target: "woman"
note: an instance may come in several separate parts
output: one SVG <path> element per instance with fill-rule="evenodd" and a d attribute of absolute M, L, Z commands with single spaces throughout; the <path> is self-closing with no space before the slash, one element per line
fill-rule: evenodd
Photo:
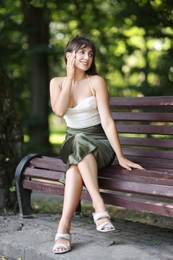
<path fill-rule="evenodd" d="M 60 154 L 63 161 L 67 164 L 66 179 L 64 197 L 63 210 L 56 236 L 53 252 L 58 254 L 70 251 L 71 247 L 71 238 L 70 231 L 72 218 L 78 204 L 81 195 L 83 184 L 85 185 L 91 197 L 94 210 L 93 217 L 96 225 L 96 229 L 101 232 L 109 232 L 115 229 L 110 220 L 110 216 L 106 210 L 104 203 L 99 191 L 98 180 L 98 169 L 109 165 L 113 162 L 115 154 L 121 166 L 128 170 L 134 168 L 143 169 L 140 165 L 134 163 L 125 158 L 122 152 L 115 124 L 110 112 L 109 105 L 109 96 L 107 87 L 103 78 L 97 75 L 95 63 L 95 48 L 92 42 L 88 38 L 76 36 L 68 43 L 65 51 L 66 73 L 66 77 L 56 77 L 51 80 L 50 85 L 50 94 L 52 109 L 56 115 L 65 119 L 67 126 L 67 133 L 66 138 L 61 148 Z"/>

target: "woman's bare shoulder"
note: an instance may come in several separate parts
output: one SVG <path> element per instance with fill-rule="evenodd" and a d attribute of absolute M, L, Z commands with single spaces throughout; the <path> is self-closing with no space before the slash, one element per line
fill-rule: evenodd
<path fill-rule="evenodd" d="M 94 75 L 92 76 L 91 74 L 90 79 L 91 81 L 95 83 L 105 83 L 105 82 L 104 78 L 99 75 Z"/>
<path fill-rule="evenodd" d="M 65 79 L 65 77 L 55 77 L 51 79 L 50 82 L 50 88 L 59 87 L 61 88 L 63 83 Z"/>
<path fill-rule="evenodd" d="M 98 75 L 93 75 L 95 76 L 90 76 L 90 79 L 92 87 L 96 90 L 98 90 L 96 89 L 100 90 L 100 88 L 106 88 L 106 83 L 104 78 Z"/>
<path fill-rule="evenodd" d="M 94 81 L 96 81 L 100 80 L 100 81 L 105 79 L 99 75 L 89 75 L 90 79 Z"/>
<path fill-rule="evenodd" d="M 53 84 L 51 83 L 55 84 L 54 83 L 59 84 L 60 84 L 64 81 L 65 77 L 55 77 L 50 80 L 50 84 Z"/>

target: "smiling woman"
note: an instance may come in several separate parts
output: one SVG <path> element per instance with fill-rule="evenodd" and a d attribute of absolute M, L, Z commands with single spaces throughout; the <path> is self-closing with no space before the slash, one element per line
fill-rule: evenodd
<path fill-rule="evenodd" d="M 64 118 L 67 126 L 66 136 L 60 151 L 61 159 L 65 162 L 67 167 L 66 174 L 64 200 L 62 216 L 60 220 L 59 225 L 55 239 L 55 244 L 53 248 L 53 252 L 58 254 L 68 252 L 71 248 L 71 234 L 70 234 L 72 218 L 80 199 L 82 191 L 83 185 L 85 185 L 91 197 L 94 210 L 93 217 L 97 231 L 104 232 L 114 231 L 115 229 L 110 220 L 110 217 L 107 211 L 99 191 L 98 178 L 98 170 L 112 163 L 116 154 L 119 164 L 126 169 L 131 170 L 131 168 L 142 168 L 141 166 L 126 159 L 123 155 L 114 121 L 111 114 L 109 106 L 109 93 L 104 79 L 97 74 L 95 63 L 95 48 L 92 42 L 88 39 L 84 37 L 74 37 L 67 45 L 65 52 L 66 71 L 67 73 L 66 77 L 56 77 L 51 80 L 50 85 L 50 93 L 52 109 L 57 116 Z"/>
<path fill-rule="evenodd" d="M 88 73 L 90 75 L 96 75 L 97 73 L 95 63 L 95 58 L 96 52 L 94 44 L 91 41 L 84 37 L 75 37 L 67 44 L 65 54 L 65 61 L 67 65 L 67 58 L 68 58 L 73 54 L 77 54 L 79 58 L 83 60 L 83 64 L 87 65 L 87 60 L 85 59 L 85 55 L 88 55 L 89 58 L 93 60 L 92 61 L 90 65 L 87 69 L 85 67 L 86 73 Z M 88 54 L 87 52 L 88 50 Z"/>

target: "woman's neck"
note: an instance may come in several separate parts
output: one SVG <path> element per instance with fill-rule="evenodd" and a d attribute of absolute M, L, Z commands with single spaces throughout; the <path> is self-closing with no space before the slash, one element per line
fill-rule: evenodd
<path fill-rule="evenodd" d="M 86 73 L 82 73 L 82 74 L 75 75 L 74 79 L 74 83 L 79 83 L 77 82 L 81 81 L 87 77 L 87 74 Z"/>

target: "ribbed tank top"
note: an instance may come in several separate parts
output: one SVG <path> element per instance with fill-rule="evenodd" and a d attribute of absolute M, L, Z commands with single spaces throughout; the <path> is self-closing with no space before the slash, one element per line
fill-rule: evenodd
<path fill-rule="evenodd" d="M 66 124 L 68 127 L 77 129 L 84 128 L 100 124 L 100 118 L 98 110 L 97 101 L 96 97 L 94 95 L 88 97 L 83 100 L 73 108 L 69 108 L 64 116 L 64 117 Z M 88 83 L 92 93 L 92 91 L 89 78 L 88 76 Z"/>

